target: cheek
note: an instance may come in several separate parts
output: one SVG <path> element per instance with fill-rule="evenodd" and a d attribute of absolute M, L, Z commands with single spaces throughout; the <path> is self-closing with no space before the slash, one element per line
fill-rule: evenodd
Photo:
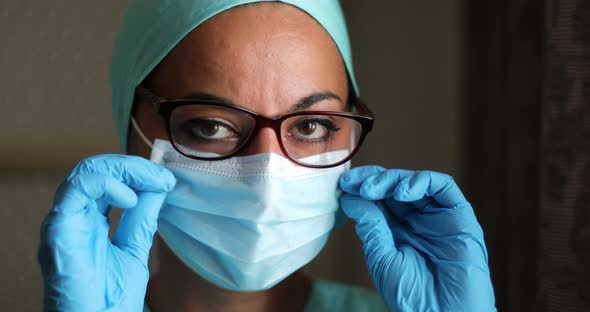
<path fill-rule="evenodd" d="M 153 143 L 155 139 L 168 140 L 168 137 L 164 119 L 151 108 L 148 104 L 142 103 L 135 103 L 132 115 L 134 116 L 140 130 L 147 139 L 148 141 Z M 150 159 L 151 149 L 131 123 L 129 124 L 128 149 L 128 154 L 140 156 Z"/>
<path fill-rule="evenodd" d="M 132 155 L 139 156 L 144 158 L 149 159 L 151 154 L 151 150 L 149 146 L 147 146 L 145 142 L 141 139 L 137 132 L 131 127 L 128 139 L 128 145 L 127 154 Z"/>

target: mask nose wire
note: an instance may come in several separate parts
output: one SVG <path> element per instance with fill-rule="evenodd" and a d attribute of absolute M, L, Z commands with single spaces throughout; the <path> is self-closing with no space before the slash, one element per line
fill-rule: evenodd
<path fill-rule="evenodd" d="M 134 128 L 138 133 L 141 139 L 151 148 L 153 148 L 153 144 L 145 135 L 140 128 L 134 116 L 131 117 L 131 122 Z"/>

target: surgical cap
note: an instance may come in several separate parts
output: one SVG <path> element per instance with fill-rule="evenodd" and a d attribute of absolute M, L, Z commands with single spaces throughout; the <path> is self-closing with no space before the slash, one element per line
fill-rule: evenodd
<path fill-rule="evenodd" d="M 217 14 L 240 5 L 257 2 L 263 2 L 267 0 L 129 0 L 126 13 L 120 27 L 113 51 L 110 72 L 110 77 L 112 92 L 112 103 L 113 115 L 121 147 L 125 151 L 127 147 L 127 138 L 135 89 L 178 43 L 195 28 Z M 306 12 L 324 27 L 336 44 L 342 57 L 355 93 L 359 94 L 353 70 L 350 44 L 342 10 L 338 0 L 283 0 L 282 2 L 295 6 Z"/>

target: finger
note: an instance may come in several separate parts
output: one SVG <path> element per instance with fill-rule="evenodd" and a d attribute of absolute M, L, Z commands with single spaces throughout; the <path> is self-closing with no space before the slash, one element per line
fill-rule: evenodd
<path fill-rule="evenodd" d="M 418 171 L 411 176 L 404 179 L 400 182 L 393 193 L 394 198 L 399 201 L 410 202 L 418 201 L 418 205 L 428 206 L 428 202 L 423 200 L 426 197 L 430 197 L 442 207 L 449 208 L 468 203 L 466 199 L 452 178 L 445 174 L 429 171 Z"/>
<path fill-rule="evenodd" d="M 428 197 L 423 198 L 418 200 L 409 202 L 397 200 L 392 196 L 385 199 L 384 200 L 389 207 L 395 207 L 396 205 L 405 204 L 401 206 L 405 209 L 396 209 L 392 208 L 391 210 L 394 215 L 401 220 L 406 220 L 410 215 L 418 213 L 423 213 L 424 209 L 435 207 L 440 207 L 434 200 Z"/>
<path fill-rule="evenodd" d="M 392 196 L 395 189 L 401 180 L 413 174 L 413 172 L 408 170 L 394 169 L 389 169 L 369 177 L 363 182 L 360 188 L 360 196 L 372 200 L 380 200 Z"/>
<path fill-rule="evenodd" d="M 54 208 L 45 218 L 41 226 L 38 259 L 45 277 L 49 279 L 60 275 L 61 283 L 59 287 L 63 287 L 70 282 L 74 283 L 88 276 L 80 273 L 89 270 L 88 263 L 99 267 L 104 258 L 108 244 L 109 223 L 107 217 L 101 214 L 95 209 L 91 209 L 96 202 L 89 200 L 85 194 L 73 187 L 63 184 L 60 188 L 57 198 L 58 203 Z M 49 281 L 46 285 L 55 286 L 53 282 Z M 60 191 L 67 188 L 69 191 Z"/>
<path fill-rule="evenodd" d="M 358 196 L 345 194 L 340 199 L 341 206 L 345 214 L 356 222 L 356 231 L 363 244 L 365 252 L 367 263 L 379 263 L 383 259 L 390 257 L 397 252 L 392 233 L 388 225 L 388 219 L 384 208 L 379 206 L 381 203 L 368 200 Z"/>
<path fill-rule="evenodd" d="M 404 246 L 409 246 L 432 260 L 455 261 L 461 261 L 468 262 L 485 267 L 488 258 L 481 228 L 472 214 L 472 210 L 466 207 L 451 209 L 436 209 L 437 213 L 423 214 L 410 214 L 406 220 L 401 221 L 393 216 L 388 223 L 393 235 L 396 247 L 401 251 Z"/>
<path fill-rule="evenodd" d="M 165 168 L 155 163 L 141 157 L 136 156 L 116 155 L 101 155 L 86 159 L 79 163 L 74 169 L 68 178 L 69 179 L 79 174 L 91 174 L 106 175 L 122 182 L 134 189 L 142 191 L 157 192 L 168 192 L 175 186 L 175 179 L 171 172 Z"/>
<path fill-rule="evenodd" d="M 388 223 L 393 235 L 395 243 L 398 248 L 403 244 L 407 244 L 430 256 L 435 255 L 439 258 L 451 258 L 449 255 L 453 253 L 455 249 L 459 249 L 464 248 L 474 242 L 478 244 L 483 241 L 482 231 L 474 216 L 473 211 L 469 206 L 456 207 L 452 209 L 445 209 L 437 208 L 427 213 L 422 214 L 416 213 L 416 208 L 414 203 L 399 202 L 392 199 L 390 201 L 386 200 L 386 204 L 389 209 L 387 211 L 391 213 Z M 450 242 L 462 240 L 459 244 L 453 244 Z M 469 241 L 465 240 L 466 237 L 476 238 Z"/>
<path fill-rule="evenodd" d="M 386 170 L 382 167 L 378 166 L 360 166 L 352 169 L 346 172 L 341 176 L 340 181 L 340 188 L 345 192 L 354 195 L 359 195 L 361 186 L 365 181 L 368 178 Z"/>
<path fill-rule="evenodd" d="M 135 206 L 137 202 L 137 198 L 133 190 L 121 182 L 111 177 L 102 175 L 92 174 L 78 174 L 63 183 L 59 187 L 54 200 L 54 206 L 53 211 L 64 214 L 70 214 L 83 211 L 90 205 L 96 207 L 95 201 L 102 198 L 107 204 L 123 208 L 127 208 Z M 105 210 L 100 212 L 105 214 Z"/>
<path fill-rule="evenodd" d="M 481 227 L 478 222 L 473 210 L 470 205 L 461 205 L 453 208 L 445 209 L 437 208 L 426 211 L 424 213 L 412 215 L 408 220 L 415 232 L 428 237 L 437 237 L 442 240 L 444 236 L 459 238 L 461 237 L 466 238 L 472 237 L 479 241 L 483 241 L 483 232 Z"/>
<path fill-rule="evenodd" d="M 434 200 L 425 196 L 428 185 L 428 179 L 424 179 L 424 171 L 417 171 L 401 180 L 398 184 L 393 192 L 393 196 L 387 199 L 389 200 L 398 202 L 411 203 L 414 212 L 422 213 L 425 208 L 433 204 Z"/>
<path fill-rule="evenodd" d="M 414 214 L 416 214 L 416 207 L 411 203 L 397 201 L 392 197 L 386 197 L 383 201 L 388 209 L 387 210 L 397 221 L 402 222 L 407 222 L 408 218 L 409 218 Z"/>
<path fill-rule="evenodd" d="M 487 253 L 483 240 L 483 232 L 478 222 L 473 210 L 449 175 L 426 171 L 421 171 L 403 180 L 398 186 L 394 193 L 394 200 L 411 203 L 420 213 L 411 214 L 404 220 L 410 227 L 411 231 L 420 237 L 431 238 L 436 238 L 436 244 L 431 245 L 430 240 L 425 240 L 419 246 L 413 243 L 414 247 L 439 259 L 461 259 L 465 261 L 478 261 L 487 259 Z M 438 249 L 437 244 L 446 247 Z"/>
<path fill-rule="evenodd" d="M 120 221 L 112 243 L 122 250 L 132 255 L 138 259 L 147 267 L 147 263 L 149 255 L 149 251 L 152 245 L 154 233 L 157 229 L 157 223 L 159 212 L 165 200 L 166 193 L 144 192 L 138 193 L 138 202 L 136 206 L 130 209 L 124 211 Z"/>

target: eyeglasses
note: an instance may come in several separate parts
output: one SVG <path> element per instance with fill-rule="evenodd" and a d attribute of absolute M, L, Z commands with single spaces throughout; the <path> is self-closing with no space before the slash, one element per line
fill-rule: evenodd
<path fill-rule="evenodd" d="M 242 107 L 205 99 L 183 99 L 169 100 L 155 95 L 150 91 L 141 85 L 135 90 L 139 100 L 151 104 L 156 112 L 164 117 L 170 142 L 177 151 L 187 157 L 200 160 L 220 160 L 232 157 L 247 146 L 260 129 L 268 127 L 273 129 L 279 141 L 282 152 L 292 161 L 305 167 L 318 168 L 334 167 L 349 161 L 360 147 L 367 134 L 371 131 L 374 118 L 368 107 L 357 99 L 352 105 L 359 113 L 323 111 L 302 111 L 287 114 L 273 118 L 268 118 Z"/>

